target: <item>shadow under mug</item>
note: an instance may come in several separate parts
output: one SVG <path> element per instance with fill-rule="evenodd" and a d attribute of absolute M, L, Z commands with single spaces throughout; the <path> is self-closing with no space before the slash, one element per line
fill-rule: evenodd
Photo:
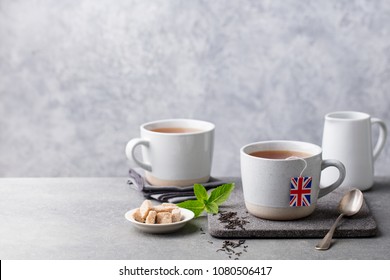
<path fill-rule="evenodd" d="M 302 218 L 311 214 L 315 209 L 317 203 L 317 199 L 326 195 L 340 186 L 345 177 L 345 167 L 340 161 L 331 159 L 323 160 L 321 147 L 310 143 L 295 141 L 266 141 L 248 144 L 240 149 L 241 173 L 244 198 L 246 207 L 249 212 L 255 216 L 266 219 L 275 220 L 292 220 Z M 308 155 L 307 156 L 284 159 L 269 158 L 254 156 L 253 153 L 260 151 L 284 151 L 304 153 Z M 339 171 L 339 176 L 333 183 L 325 187 L 320 186 L 320 178 L 322 170 L 331 166 L 336 167 Z M 294 199 L 300 203 L 294 205 Z"/>
<path fill-rule="evenodd" d="M 135 138 L 129 141 L 126 147 L 126 156 L 138 166 L 144 169 L 146 178 L 150 184 L 164 186 L 188 186 L 197 183 L 203 183 L 208 181 L 210 177 L 213 153 L 215 125 L 209 122 L 190 119 L 167 119 L 146 123 L 140 126 L 140 138 Z M 139 145 L 142 149 L 142 160 L 137 158 L 135 151 Z"/>

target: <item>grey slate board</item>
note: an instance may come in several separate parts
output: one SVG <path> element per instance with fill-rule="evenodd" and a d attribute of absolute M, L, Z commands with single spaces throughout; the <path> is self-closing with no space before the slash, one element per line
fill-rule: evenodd
<path fill-rule="evenodd" d="M 349 189 L 345 188 L 338 189 L 324 197 L 318 200 L 317 208 L 311 215 L 305 218 L 293 221 L 271 221 L 258 218 L 248 213 L 245 207 L 241 184 L 241 180 L 236 180 L 236 186 L 228 201 L 221 205 L 219 214 L 208 214 L 208 229 L 210 234 L 215 237 L 222 238 L 322 238 L 328 231 L 338 216 L 337 208 L 338 204 L 342 197 Z M 377 232 L 377 225 L 365 200 L 363 207 L 359 213 L 351 217 L 346 217 L 341 220 L 334 234 L 334 238 L 341 237 L 366 237 L 375 236 Z M 244 229 L 237 227 L 233 229 L 226 229 L 226 224 L 218 220 L 220 216 L 221 211 L 238 212 L 236 216 L 249 222 L 243 226 Z"/>

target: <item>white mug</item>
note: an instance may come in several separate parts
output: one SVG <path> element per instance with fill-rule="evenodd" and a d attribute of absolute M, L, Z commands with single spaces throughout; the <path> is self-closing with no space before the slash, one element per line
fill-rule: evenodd
<path fill-rule="evenodd" d="M 315 209 L 317 203 L 317 199 L 326 195 L 339 187 L 343 180 L 345 175 L 345 169 L 342 163 L 337 160 L 322 160 L 322 151 L 321 147 L 310 143 L 295 141 L 267 141 L 248 144 L 240 149 L 241 161 L 241 174 L 245 204 L 248 211 L 255 216 L 266 219 L 275 220 L 292 220 L 302 218 L 311 214 Z M 340 173 L 337 179 L 326 187 L 320 186 L 320 179 L 321 171 L 330 166 L 336 167 Z M 258 154 L 265 151 L 275 153 L 284 153 L 283 158 L 279 158 L 272 156 L 268 158 Z"/>
<path fill-rule="evenodd" d="M 363 191 L 372 188 L 374 181 L 374 163 L 384 146 L 387 135 L 387 129 L 385 124 L 382 120 L 370 117 L 367 113 L 349 111 L 343 111 L 339 112 L 333 112 L 326 115 L 324 125 L 322 146 L 324 158 L 334 158 L 343 162 L 346 168 L 346 177 L 342 185 L 357 188 Z M 329 169 L 325 171 L 322 177 L 322 182 L 327 183 L 333 181 L 337 176 L 337 171 Z M 379 124 L 379 137 L 373 150 L 372 148 L 372 137 L 371 126 L 375 124 Z"/>
<path fill-rule="evenodd" d="M 135 162 L 135 164 L 144 169 L 146 178 L 152 185 L 158 185 L 165 186 L 169 185 L 176 186 L 186 186 L 198 183 L 203 183 L 209 180 L 211 171 L 214 141 L 214 135 L 215 125 L 209 122 L 189 119 L 169 119 L 151 122 L 141 125 L 140 130 L 141 137 L 130 140 L 126 147 L 126 153 L 127 157 Z M 142 153 L 143 161 L 137 158 L 135 152 L 137 146 L 142 146 Z"/>

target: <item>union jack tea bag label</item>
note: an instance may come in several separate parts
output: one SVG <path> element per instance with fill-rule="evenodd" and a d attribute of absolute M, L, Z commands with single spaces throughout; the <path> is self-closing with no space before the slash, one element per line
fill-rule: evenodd
<path fill-rule="evenodd" d="M 302 176 L 303 173 L 307 166 L 307 163 L 305 159 L 299 157 L 293 156 L 286 159 L 296 159 L 301 160 L 304 164 L 304 166 L 299 176 L 291 178 L 290 185 L 290 200 L 289 204 L 291 207 L 295 207 L 310 206 L 311 204 L 311 195 L 312 177 L 306 177 Z"/>
<path fill-rule="evenodd" d="M 295 177 L 291 178 L 290 187 L 290 200 L 289 205 L 292 207 L 310 206 L 311 204 L 311 195 L 312 177 L 306 177 L 298 176 L 300 177 Z"/>

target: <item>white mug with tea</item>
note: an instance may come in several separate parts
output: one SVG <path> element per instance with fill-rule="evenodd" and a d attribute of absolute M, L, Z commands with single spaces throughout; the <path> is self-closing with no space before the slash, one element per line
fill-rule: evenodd
<path fill-rule="evenodd" d="M 209 180 L 211 171 L 214 141 L 214 135 L 215 125 L 209 122 L 199 120 L 185 119 L 168 119 L 166 120 L 160 120 L 143 124 L 140 128 L 140 138 L 136 138 L 129 141 L 126 147 L 126 153 L 127 157 L 135 162 L 135 164 L 144 169 L 146 178 L 150 184 L 165 186 L 169 185 L 176 186 L 187 186 L 196 183 L 203 183 Z M 142 149 L 142 160 L 137 158 L 135 151 L 139 145 Z"/>
<path fill-rule="evenodd" d="M 325 116 L 322 145 L 324 158 L 334 158 L 342 161 L 346 168 L 346 177 L 342 185 L 357 188 L 363 191 L 372 188 L 374 181 L 374 161 L 376 160 L 383 148 L 387 137 L 387 128 L 385 123 L 381 119 L 371 117 L 366 113 L 350 111 L 331 112 Z M 328 183 L 334 180 L 337 176 L 337 171 L 330 169 L 324 171 L 321 182 Z M 374 148 L 372 148 L 372 133 L 371 129 L 372 125 L 379 125 L 379 136 Z"/>
<path fill-rule="evenodd" d="M 344 179 L 345 175 L 345 169 L 343 164 L 337 160 L 322 160 L 322 148 L 310 143 L 295 141 L 263 141 L 249 144 L 241 148 L 240 152 L 241 168 L 241 174 L 245 204 L 248 211 L 255 216 L 266 219 L 275 220 L 292 220 L 302 218 L 309 215 L 314 211 L 317 204 L 317 199 L 326 195 L 340 186 Z M 322 170 L 331 166 L 336 167 L 339 171 L 339 176 L 329 186 L 320 186 L 320 178 Z"/>

